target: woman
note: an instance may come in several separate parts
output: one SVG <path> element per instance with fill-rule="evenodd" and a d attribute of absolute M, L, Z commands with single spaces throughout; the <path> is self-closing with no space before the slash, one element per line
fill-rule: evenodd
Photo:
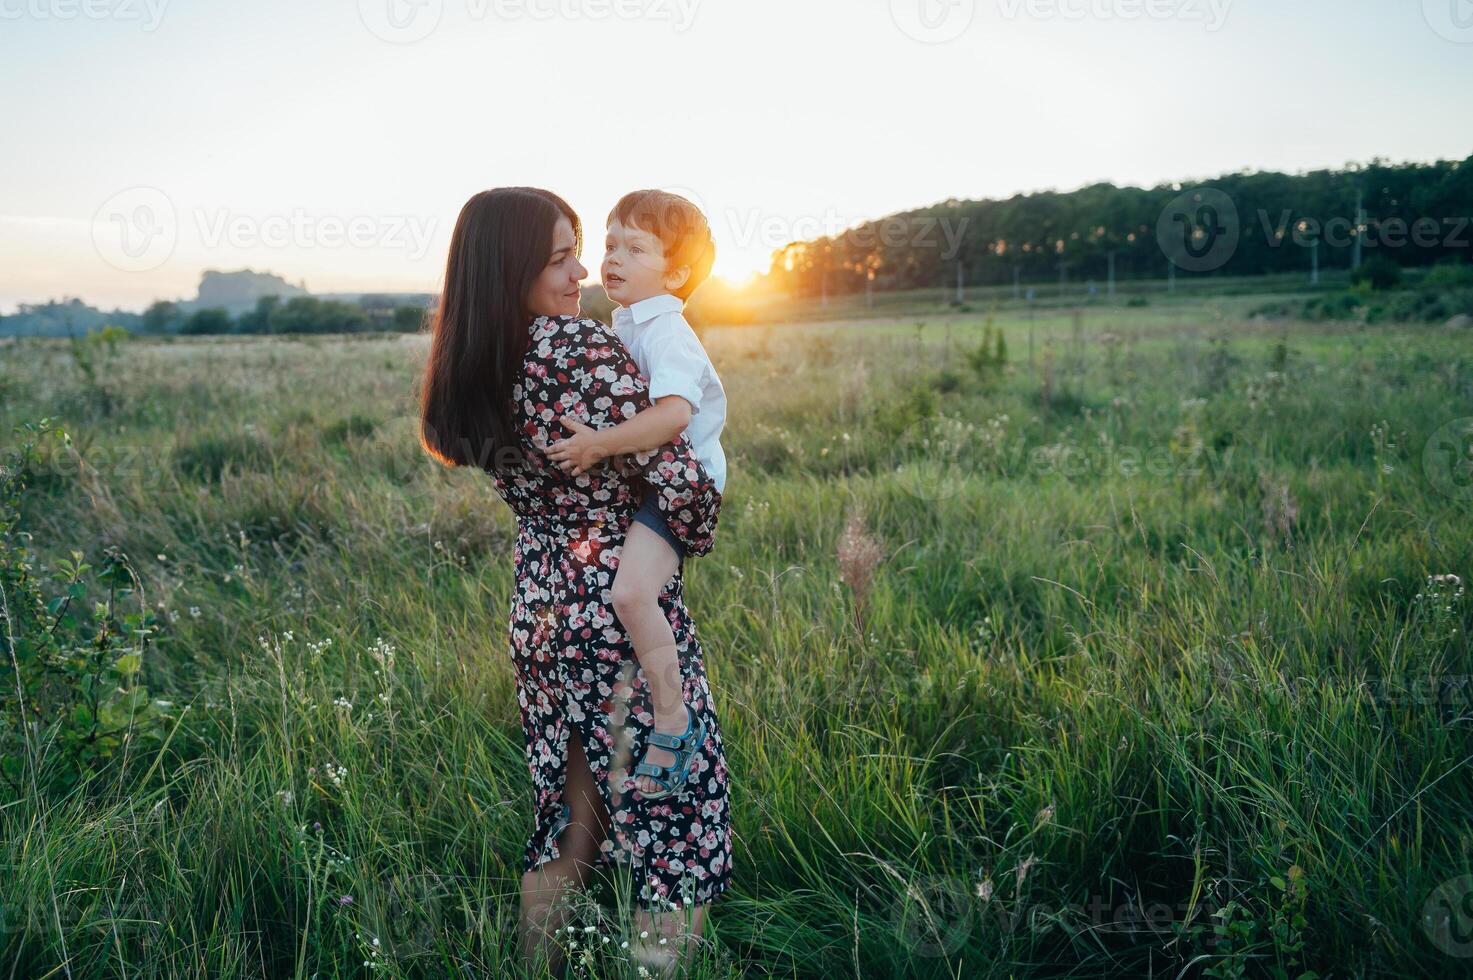
<path fill-rule="evenodd" d="M 708 735 L 693 757 L 690 781 L 680 795 L 649 801 L 634 791 L 627 760 L 641 758 L 653 723 L 648 691 L 628 638 L 612 613 L 610 588 L 627 528 L 647 486 L 691 556 L 712 548 L 720 495 L 683 436 L 657 450 L 607 461 L 575 477 L 547 458 L 548 445 L 564 435 L 558 417 L 568 412 L 594 428 L 612 426 L 649 406 L 644 379 L 615 333 L 594 320 L 579 318 L 581 224 L 566 202 L 550 192 L 532 188 L 503 188 L 478 193 L 465 204 L 455 227 L 422 390 L 422 442 L 427 451 L 447 465 L 476 465 L 486 469 L 518 519 L 510 633 L 523 731 L 535 798 L 535 827 L 526 847 L 521 890 L 522 951 L 530 960 L 560 956 L 548 939 L 565 923 L 558 899 L 564 889 L 582 887 L 592 867 L 615 861 L 630 868 L 638 888 L 635 936 L 648 933 L 635 952 L 648 967 L 671 968 L 687 933 L 699 936 L 708 904 L 729 884 L 731 846 L 725 761 L 699 642 L 683 600 L 682 573 L 675 573 L 660 599 L 675 634 L 685 696 L 706 723 Z"/>

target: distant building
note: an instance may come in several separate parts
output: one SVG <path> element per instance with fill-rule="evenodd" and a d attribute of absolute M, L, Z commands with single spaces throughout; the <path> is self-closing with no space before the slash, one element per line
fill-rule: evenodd
<path fill-rule="evenodd" d="M 285 301 L 294 297 L 310 295 L 304 286 L 297 286 L 272 273 L 258 273 L 248 269 L 229 272 L 208 270 L 203 273 L 196 299 L 180 305 L 188 309 L 223 308 L 233 315 L 252 310 L 260 298 L 274 295 Z"/>

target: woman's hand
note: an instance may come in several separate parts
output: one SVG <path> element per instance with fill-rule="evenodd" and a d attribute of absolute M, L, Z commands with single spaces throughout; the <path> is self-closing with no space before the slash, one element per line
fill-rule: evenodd
<path fill-rule="evenodd" d="M 551 445 L 548 450 L 548 457 L 565 472 L 576 476 L 586 471 L 611 454 L 604 444 L 601 431 L 583 424 L 569 415 L 563 415 L 560 420 L 564 427 L 571 430 L 572 434 Z"/>

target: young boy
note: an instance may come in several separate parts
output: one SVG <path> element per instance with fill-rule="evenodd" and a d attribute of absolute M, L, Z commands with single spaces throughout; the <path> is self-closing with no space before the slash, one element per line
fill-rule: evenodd
<path fill-rule="evenodd" d="M 566 471 L 579 474 L 604 457 L 659 448 L 683 431 L 719 492 L 724 490 L 726 465 L 719 439 L 726 415 L 726 394 L 712 363 L 682 313 L 684 302 L 710 274 L 716 251 L 706 218 L 695 205 L 681 196 L 654 189 L 625 194 L 609 215 L 601 278 L 608 296 L 619 305 L 613 315 L 615 330 L 648 380 L 651 407 L 613 428 L 594 430 L 565 415 L 561 422 L 574 433 L 551 447 L 548 455 Z M 704 741 L 705 727 L 686 704 L 674 637 L 657 597 L 684 560 L 684 548 L 663 520 L 653 495 L 648 495 L 629 526 L 612 590 L 612 606 L 630 638 L 651 692 L 655 728 L 642 763 L 635 768 L 635 788 L 646 798 L 661 798 L 681 791 L 694 750 Z"/>

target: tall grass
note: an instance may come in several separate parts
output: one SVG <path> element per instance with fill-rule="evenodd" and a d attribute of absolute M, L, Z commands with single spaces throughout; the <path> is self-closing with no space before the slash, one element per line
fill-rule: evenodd
<path fill-rule="evenodd" d="M 714 553 L 688 567 L 686 591 L 707 657 L 733 773 L 734 888 L 718 902 L 697 976 L 1451 976 L 1467 970 L 1473 865 L 1473 689 L 1466 601 L 1442 575 L 1473 572 L 1469 494 L 1424 465 L 1429 436 L 1473 411 L 1473 356 L 1443 331 L 1262 325 L 1184 306 L 1177 320 L 1000 320 L 1012 361 L 1003 371 L 970 367 L 983 319 L 706 332 L 730 396 L 731 481 Z M 167 626 L 141 672 L 150 690 L 180 706 L 168 747 L 109 767 L 69 793 L 18 793 L 4 800 L 4 970 L 10 976 L 514 976 L 516 891 L 531 809 L 505 631 L 514 523 L 484 476 L 438 469 L 416 456 L 407 422 L 424 345 L 413 337 L 124 342 L 104 367 L 83 375 L 60 344 L 30 342 L 6 348 L 2 423 L 59 415 L 74 438 L 27 491 L 26 526 L 48 565 L 71 549 L 121 548 Z M 627 976 L 616 882 L 604 881 L 577 921 L 588 976 Z"/>

